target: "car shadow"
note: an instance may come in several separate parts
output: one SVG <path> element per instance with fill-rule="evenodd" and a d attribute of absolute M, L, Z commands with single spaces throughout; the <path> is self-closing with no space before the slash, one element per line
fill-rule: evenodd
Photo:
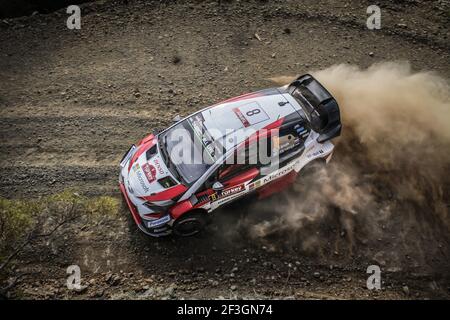
<path fill-rule="evenodd" d="M 127 219 L 129 244 L 133 252 L 137 264 L 146 272 L 150 273 L 165 270 L 184 272 L 196 272 L 200 270 L 208 270 L 214 273 L 218 268 L 231 269 L 237 260 L 246 260 L 250 249 L 254 251 L 256 247 L 241 229 L 239 225 L 241 220 L 251 211 L 252 203 L 239 201 L 214 211 L 210 222 L 202 232 L 192 237 L 178 237 L 174 235 L 156 238 L 145 235 L 137 227 L 129 214 Z"/>

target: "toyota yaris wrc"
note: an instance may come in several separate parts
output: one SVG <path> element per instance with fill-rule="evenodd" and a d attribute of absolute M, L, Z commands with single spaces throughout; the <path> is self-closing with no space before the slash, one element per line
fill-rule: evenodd
<path fill-rule="evenodd" d="M 182 236 L 189 236 L 198 233 L 206 224 L 212 211 L 224 204 L 248 196 L 262 198 L 281 191 L 292 183 L 301 169 L 310 162 L 319 159 L 329 162 L 334 148 L 330 140 L 340 135 L 341 130 L 340 111 L 337 103 L 327 90 L 311 75 L 305 74 L 285 87 L 268 89 L 236 97 L 204 109 L 176 122 L 168 128 L 158 133 L 151 134 L 129 149 L 120 163 L 120 189 L 139 229 L 150 236 L 163 236 L 172 233 Z"/>

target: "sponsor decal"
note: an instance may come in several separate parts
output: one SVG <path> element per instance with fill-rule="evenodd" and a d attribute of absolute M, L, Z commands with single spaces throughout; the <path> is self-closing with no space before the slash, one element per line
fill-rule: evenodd
<path fill-rule="evenodd" d="M 323 150 L 319 150 L 317 151 L 307 155 L 308 160 L 309 159 L 313 157 L 315 157 L 319 155 L 324 153 L 324 151 Z"/>
<path fill-rule="evenodd" d="M 232 109 L 233 111 L 244 126 L 245 127 L 246 127 L 250 126 L 250 124 L 239 109 L 240 108 L 234 108 Z"/>
<path fill-rule="evenodd" d="M 232 194 L 237 193 L 243 190 L 244 189 L 244 185 L 242 183 L 241 185 L 233 187 L 232 187 L 222 190 L 221 195 L 221 197 L 224 197 L 232 195 Z"/>
<path fill-rule="evenodd" d="M 155 165 L 160 175 L 163 175 L 164 173 L 164 171 L 159 161 L 157 160 L 159 159 L 155 159 L 154 162 Z"/>
<path fill-rule="evenodd" d="M 290 134 L 288 135 L 280 137 L 278 136 L 273 136 L 272 138 L 273 150 L 280 154 L 289 150 L 299 145 L 300 143 L 300 139 L 293 136 L 293 135 Z"/>
<path fill-rule="evenodd" d="M 133 170 L 136 174 L 138 180 L 144 192 L 149 192 L 149 189 L 144 180 L 142 172 L 138 163 L 136 163 L 136 164 L 132 166 Z"/>
<path fill-rule="evenodd" d="M 154 166 L 147 163 L 142 166 L 142 169 L 149 183 L 153 182 L 156 178 L 156 170 Z"/>
<path fill-rule="evenodd" d="M 297 124 L 294 128 L 296 131 L 299 137 L 302 137 L 300 138 L 304 139 L 309 135 L 309 131 L 305 127 L 298 125 Z"/>
<path fill-rule="evenodd" d="M 307 132 L 301 135 L 302 140 L 303 139 L 305 139 L 309 136 L 309 132 Z"/>
<path fill-rule="evenodd" d="M 304 127 L 302 126 L 296 127 L 298 126 L 294 127 L 295 128 L 297 133 L 300 135 L 302 135 L 306 133 L 307 131 L 308 130 Z"/>
<path fill-rule="evenodd" d="M 147 226 L 150 228 L 157 227 L 162 225 L 165 224 L 171 220 L 169 219 L 171 219 L 169 215 L 167 215 L 163 217 L 156 220 L 151 221 L 147 222 Z"/>
<path fill-rule="evenodd" d="M 255 181 L 256 182 L 250 184 L 249 187 L 249 189 L 250 191 L 260 187 L 262 183 L 262 181 L 260 180 L 259 180 Z"/>
<path fill-rule="evenodd" d="M 216 200 L 217 200 L 218 196 L 217 193 L 214 193 L 208 196 L 210 201 L 212 202 Z"/>
<path fill-rule="evenodd" d="M 259 103 L 255 102 L 251 102 L 241 106 L 233 109 L 233 111 L 242 123 L 243 123 L 244 127 L 248 127 L 264 121 L 269 120 L 269 117 Z"/>
<path fill-rule="evenodd" d="M 275 135 L 277 136 L 272 136 L 272 141 L 273 149 L 278 150 L 279 150 L 280 146 L 280 140 L 279 136 Z"/>
<path fill-rule="evenodd" d="M 219 206 L 225 203 L 229 202 L 233 200 L 241 197 L 241 194 L 237 193 L 231 196 L 222 198 L 217 201 L 217 205 L 219 205 Z"/>
<path fill-rule="evenodd" d="M 292 140 L 292 143 L 285 144 L 285 145 L 280 148 L 280 153 L 282 153 L 294 148 L 300 145 L 300 140 L 299 138 Z"/>
<path fill-rule="evenodd" d="M 244 184 L 241 184 L 241 185 L 230 187 L 223 190 L 218 194 L 216 192 L 210 195 L 209 196 L 210 201 L 212 201 L 212 202 L 220 199 L 225 198 L 238 193 L 244 190 L 245 190 L 245 188 Z"/>
<path fill-rule="evenodd" d="M 207 151 L 209 156 L 211 157 L 214 162 L 215 159 L 215 148 L 213 144 L 213 140 L 210 134 L 206 129 L 205 131 L 203 124 L 204 120 L 203 116 L 200 114 L 193 117 L 188 120 L 196 135 L 201 142 L 203 147 Z"/>
<path fill-rule="evenodd" d="M 265 184 L 270 182 L 280 177 L 285 175 L 291 171 L 292 171 L 297 162 L 298 161 L 295 161 L 285 167 L 275 172 L 274 173 L 263 178 L 261 183 L 261 180 L 258 181 L 262 184 Z"/>
<path fill-rule="evenodd" d="M 298 161 L 294 161 L 289 164 L 285 167 L 261 179 L 249 184 L 249 191 L 255 190 L 256 189 L 276 179 L 285 175 L 294 169 L 294 168 Z"/>
<path fill-rule="evenodd" d="M 197 117 L 197 116 L 192 117 L 194 118 L 189 119 L 190 122 L 192 127 L 199 137 L 202 137 L 204 133 L 203 126 L 203 121 L 202 119 Z"/>

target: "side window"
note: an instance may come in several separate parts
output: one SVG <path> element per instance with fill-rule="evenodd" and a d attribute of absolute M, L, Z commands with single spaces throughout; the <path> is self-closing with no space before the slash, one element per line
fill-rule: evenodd
<path fill-rule="evenodd" d="M 217 171 L 213 173 L 206 179 L 206 180 L 201 189 L 203 191 L 207 189 L 210 189 L 212 186 L 217 180 Z"/>
<path fill-rule="evenodd" d="M 302 142 L 299 137 L 298 137 L 291 133 L 281 136 L 275 136 L 272 138 L 275 148 L 278 149 L 278 153 L 281 157 L 282 156 L 298 149 L 302 144 Z"/>
<path fill-rule="evenodd" d="M 217 181 L 221 182 L 223 183 L 242 172 L 244 169 L 245 165 L 237 164 L 227 164 L 225 163 L 220 167 L 212 174 L 210 176 L 205 182 L 202 188 L 202 190 L 208 189 L 212 187 L 213 184 Z"/>
<path fill-rule="evenodd" d="M 257 166 L 257 158 L 253 159 L 251 155 L 252 149 L 247 146 L 244 148 L 240 148 L 219 168 L 217 172 L 217 179 L 221 182 L 225 182 L 230 179 L 256 166 Z"/>
<path fill-rule="evenodd" d="M 235 164 L 228 164 L 224 163 L 223 165 L 207 178 L 200 190 L 203 191 L 207 189 L 211 189 L 214 182 L 218 181 L 223 183 L 237 175 L 244 170 L 243 165 Z"/>
<path fill-rule="evenodd" d="M 278 137 L 273 137 L 273 144 L 278 150 L 280 156 L 284 156 L 288 155 L 297 151 L 304 146 L 305 141 L 309 135 L 311 129 L 304 122 L 300 122 L 281 130 Z"/>
<path fill-rule="evenodd" d="M 218 181 L 223 182 L 224 182 L 232 178 L 247 169 L 249 166 L 245 164 L 224 164 L 223 166 L 219 168 L 218 173 Z"/>

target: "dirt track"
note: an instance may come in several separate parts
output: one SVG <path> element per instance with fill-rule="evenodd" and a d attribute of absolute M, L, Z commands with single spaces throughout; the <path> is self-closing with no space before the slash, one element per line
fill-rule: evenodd
<path fill-rule="evenodd" d="M 370 31 L 365 28 L 367 2 L 347 1 L 345 6 L 338 1 L 252 1 L 245 3 L 218 1 L 159 4 L 131 0 L 128 6 L 118 1 L 82 5 L 82 29 L 78 31 L 66 30 L 64 11 L 0 22 L 0 133 L 1 195 L 8 198 L 35 197 L 72 187 L 89 196 L 105 194 L 119 196 L 117 185 L 117 164 L 126 149 L 156 127 L 168 125 L 175 114 L 183 115 L 231 96 L 274 85 L 269 79 L 281 75 L 294 75 L 340 63 L 348 63 L 365 67 L 382 60 L 409 60 L 415 70 L 431 70 L 450 78 L 450 56 L 448 20 L 448 2 L 402 1 L 396 6 L 382 0 L 382 30 Z M 73 233 L 40 250 L 40 257 L 29 254 L 25 266 L 35 272 L 21 284 L 20 294 L 26 297 L 133 297 L 197 297 L 204 298 L 231 297 L 356 298 L 393 298 L 430 297 L 449 298 L 448 254 L 445 245 L 432 263 L 435 269 L 393 267 L 383 275 L 383 292 L 372 292 L 365 289 L 366 269 L 373 262 L 360 252 L 340 252 L 336 255 L 331 244 L 318 256 L 307 256 L 297 248 L 272 250 L 241 235 L 226 238 L 221 236 L 243 212 L 224 209 L 207 232 L 200 237 L 181 242 L 174 239 L 153 240 L 140 235 L 124 210 L 120 221 L 108 219 L 100 225 L 74 227 Z M 86 291 L 78 295 L 65 290 L 65 267 L 78 263 L 90 284 Z M 349 246 L 335 244 L 340 250 Z M 339 236 L 339 227 L 331 228 Z"/>

